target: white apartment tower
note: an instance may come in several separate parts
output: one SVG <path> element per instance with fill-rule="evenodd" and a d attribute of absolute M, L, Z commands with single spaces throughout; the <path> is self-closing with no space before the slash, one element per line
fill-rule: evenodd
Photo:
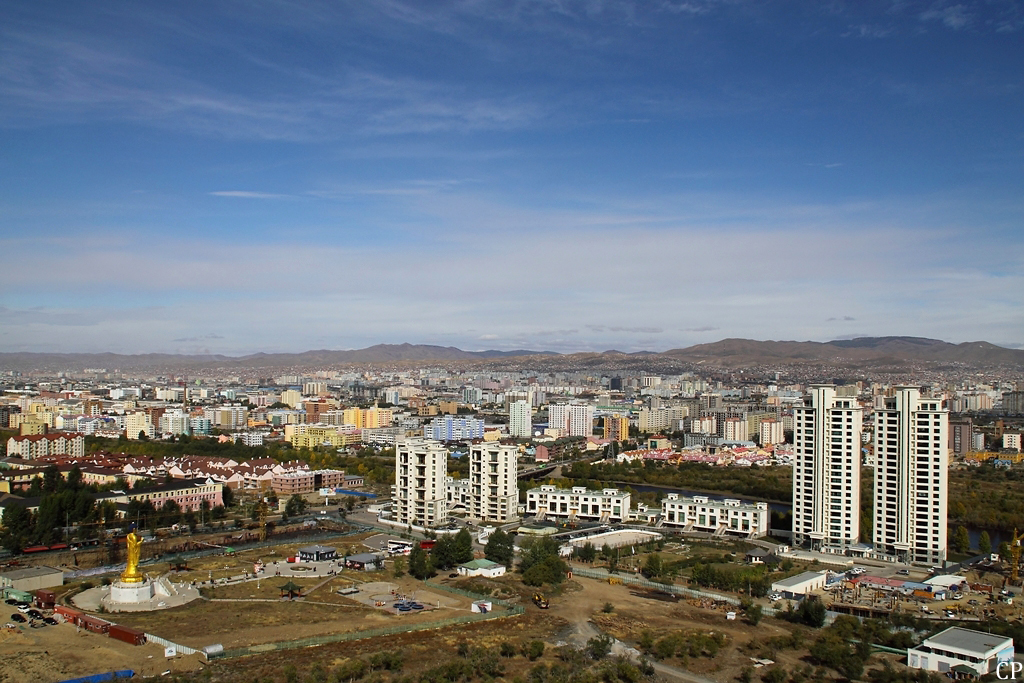
<path fill-rule="evenodd" d="M 439 442 L 422 438 L 407 438 L 396 443 L 396 471 L 392 494 L 395 520 L 402 524 L 430 527 L 441 526 L 447 522 L 447 466 L 448 450 Z"/>
<path fill-rule="evenodd" d="M 550 404 L 548 408 L 549 418 L 548 422 L 549 428 L 553 428 L 563 430 L 567 436 L 593 436 L 594 407 L 588 404 L 573 404 Z"/>
<path fill-rule="evenodd" d="M 896 387 L 894 396 L 885 398 L 884 408 L 875 410 L 874 544 L 876 554 L 903 562 L 942 564 L 946 556 L 947 530 L 947 484 L 948 412 L 944 410 L 940 399 L 921 397 L 919 389 L 912 387 Z"/>
<path fill-rule="evenodd" d="M 518 498 L 517 464 L 518 450 L 517 446 L 491 442 L 481 442 L 471 444 L 469 454 L 470 470 L 469 477 L 471 489 L 468 508 L 469 516 L 476 520 L 505 524 L 517 520 Z"/>
<path fill-rule="evenodd" d="M 567 404 L 549 404 L 548 409 L 548 428 L 561 430 L 562 435 L 569 436 L 570 412 L 570 406 Z"/>
<path fill-rule="evenodd" d="M 509 433 L 512 438 L 528 438 L 532 436 L 532 410 L 530 402 L 526 400 L 517 400 L 509 404 Z"/>
<path fill-rule="evenodd" d="M 837 398 L 835 387 L 831 385 L 813 385 L 803 407 L 794 408 L 793 541 L 795 546 L 839 552 L 858 542 L 860 510 L 860 456 L 862 425 L 862 411 L 854 398 Z"/>

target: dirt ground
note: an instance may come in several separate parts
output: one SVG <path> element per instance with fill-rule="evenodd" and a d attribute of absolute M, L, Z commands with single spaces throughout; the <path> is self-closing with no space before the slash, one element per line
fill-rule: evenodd
<path fill-rule="evenodd" d="M 0 650 L 3 654 L 0 669 L 0 683 L 50 683 L 78 676 L 131 668 L 137 675 L 156 676 L 170 669 L 173 673 L 198 670 L 202 665 L 198 656 L 180 657 L 165 659 L 162 646 L 151 644 L 133 646 L 104 635 L 83 631 L 76 632 L 76 628 L 68 623 L 39 629 L 0 630 Z"/>
<path fill-rule="evenodd" d="M 286 580 L 277 577 L 246 583 L 203 590 L 206 598 L 181 607 L 154 612 L 117 614 L 116 622 L 195 648 L 220 643 L 227 649 L 300 638 L 384 627 L 402 623 L 433 620 L 470 612 L 470 599 L 446 594 L 434 596 L 423 590 L 423 584 L 408 577 L 397 580 L 375 572 L 357 575 L 350 573 L 336 577 L 303 599 L 281 600 L 278 586 Z M 436 604 L 442 598 L 441 608 L 428 611 L 391 614 L 335 592 L 339 588 L 351 584 L 352 579 L 386 581 L 403 594 Z M 302 579 L 293 581 L 305 589 L 320 583 L 323 579 Z"/>

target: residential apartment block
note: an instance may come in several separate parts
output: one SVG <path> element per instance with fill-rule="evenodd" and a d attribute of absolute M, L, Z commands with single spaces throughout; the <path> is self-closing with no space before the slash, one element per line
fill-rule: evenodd
<path fill-rule="evenodd" d="M 470 517 L 477 520 L 504 524 L 518 519 L 518 489 L 517 468 L 518 448 L 513 445 L 502 444 L 497 442 L 483 442 L 471 444 L 469 452 L 471 496 L 468 512 Z"/>
<path fill-rule="evenodd" d="M 526 400 L 517 400 L 509 404 L 509 435 L 514 438 L 528 438 L 532 436 L 532 408 L 530 402 Z"/>
<path fill-rule="evenodd" d="M 580 519 L 604 522 L 622 522 L 629 518 L 631 495 L 613 488 L 597 491 L 589 490 L 584 487 L 574 487 L 570 490 L 560 489 L 553 485 L 544 485 L 527 491 L 527 513 L 534 515 L 539 519 L 551 518 L 556 519 Z"/>
<path fill-rule="evenodd" d="M 859 541 L 860 497 L 860 456 L 862 425 L 862 410 L 854 398 L 838 398 L 834 385 L 813 385 L 803 407 L 794 407 L 793 545 L 831 552 L 842 552 Z"/>
<path fill-rule="evenodd" d="M 50 455 L 64 455 L 80 457 L 84 455 L 84 438 L 83 434 L 65 433 L 55 433 L 57 434 L 21 435 L 10 437 L 7 443 L 7 456 L 19 456 L 24 459 L 33 459 Z"/>
<path fill-rule="evenodd" d="M 562 436 L 591 436 L 593 432 L 593 423 L 594 409 L 592 405 L 576 404 L 551 404 L 548 408 L 549 417 L 548 422 L 549 428 L 560 430 Z"/>
<path fill-rule="evenodd" d="M 451 415 L 434 418 L 431 423 L 423 428 L 424 437 L 439 441 L 467 441 L 475 439 L 482 439 L 484 435 L 484 423 L 482 419 L 467 417 L 455 417 Z"/>
<path fill-rule="evenodd" d="M 630 421 L 628 417 L 615 415 L 608 415 L 604 417 L 603 438 L 616 441 L 623 441 L 629 439 L 629 431 Z"/>
<path fill-rule="evenodd" d="M 921 397 L 919 387 L 897 387 L 893 396 L 885 398 L 885 407 L 875 411 L 874 545 L 876 554 L 903 562 L 942 563 L 945 559 L 947 539 L 948 461 L 948 413 L 943 407 L 940 399 Z"/>
<path fill-rule="evenodd" d="M 394 519 L 402 524 L 430 527 L 441 526 L 447 522 L 447 466 L 448 450 L 439 442 L 422 438 L 413 437 L 396 442 L 396 481 L 392 488 Z"/>
<path fill-rule="evenodd" d="M 769 526 L 769 513 L 768 504 L 763 502 L 744 503 L 737 499 L 714 500 L 706 496 L 685 497 L 675 493 L 671 493 L 661 500 L 661 523 L 665 526 L 682 528 L 686 531 L 698 531 L 719 535 L 730 534 L 753 538 L 767 535 Z"/>

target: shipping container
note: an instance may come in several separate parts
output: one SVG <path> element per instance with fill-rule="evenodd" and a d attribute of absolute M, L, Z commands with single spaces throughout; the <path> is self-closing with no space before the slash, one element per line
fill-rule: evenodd
<path fill-rule="evenodd" d="M 128 627 L 116 624 L 110 624 L 108 632 L 109 637 L 134 645 L 143 645 L 146 641 L 146 636 L 144 632 Z"/>
<path fill-rule="evenodd" d="M 53 609 L 55 602 L 55 591 L 44 589 L 39 589 L 35 591 L 35 605 L 40 608 L 47 609 Z"/>
<path fill-rule="evenodd" d="M 57 605 L 54 610 L 56 615 L 57 614 L 62 616 L 66 622 L 70 623 L 77 624 L 79 619 L 84 615 L 84 613 L 76 609 L 61 605 Z"/>
<path fill-rule="evenodd" d="M 89 631 L 106 635 L 112 623 L 102 619 L 91 615 L 84 614 L 77 619 L 77 624 Z"/>
<path fill-rule="evenodd" d="M 912 594 L 915 597 L 917 597 L 931 599 L 935 596 L 931 591 L 923 590 L 914 590 Z"/>

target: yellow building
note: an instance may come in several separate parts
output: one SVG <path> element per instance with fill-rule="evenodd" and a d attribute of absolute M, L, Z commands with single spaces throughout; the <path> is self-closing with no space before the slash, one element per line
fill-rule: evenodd
<path fill-rule="evenodd" d="M 629 418 L 622 416 L 604 416 L 604 423 L 603 438 L 611 440 L 620 441 L 628 439 L 629 435 Z"/>
<path fill-rule="evenodd" d="M 457 401 L 440 401 L 438 408 L 442 414 L 447 414 L 456 415 L 458 412 L 458 405 L 459 405 Z"/>
<path fill-rule="evenodd" d="M 286 390 L 281 393 L 280 401 L 293 409 L 297 407 L 302 400 L 302 393 L 296 390 Z"/>
<path fill-rule="evenodd" d="M 21 420 L 20 427 L 20 435 L 25 436 L 46 434 L 48 429 L 46 421 L 39 419 L 39 415 L 27 415 Z"/>

